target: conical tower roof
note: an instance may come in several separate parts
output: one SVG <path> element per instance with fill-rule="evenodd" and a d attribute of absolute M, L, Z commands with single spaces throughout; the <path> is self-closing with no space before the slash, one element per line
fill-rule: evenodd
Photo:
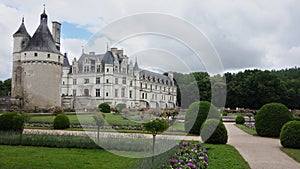
<path fill-rule="evenodd" d="M 18 36 L 26 36 L 30 37 L 30 36 L 27 31 L 24 23 L 24 16 L 22 19 L 22 22 L 19 28 L 13 35 L 13 37 Z"/>
<path fill-rule="evenodd" d="M 57 49 L 52 35 L 48 27 L 47 22 L 47 16 L 44 9 L 44 11 L 41 15 L 40 25 L 39 26 L 35 32 L 33 36 L 29 42 L 27 46 L 24 50 L 25 51 L 43 51 L 50 52 L 54 53 L 61 54 L 59 50 Z"/>
<path fill-rule="evenodd" d="M 139 71 L 140 70 L 138 66 L 137 59 L 136 59 L 133 69 L 133 71 Z"/>

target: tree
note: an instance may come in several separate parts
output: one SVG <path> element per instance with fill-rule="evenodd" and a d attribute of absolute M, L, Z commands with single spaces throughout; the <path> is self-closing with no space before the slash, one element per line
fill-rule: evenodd
<path fill-rule="evenodd" d="M 162 119 L 157 119 L 150 122 L 146 123 L 145 123 L 143 127 L 144 129 L 145 130 L 149 132 L 153 135 L 153 141 L 152 152 L 154 156 L 155 150 L 155 139 L 157 134 L 162 132 L 166 130 L 167 128 L 168 130 L 169 124 L 166 120 Z"/>
<path fill-rule="evenodd" d="M 101 113 L 98 114 L 93 116 L 95 122 L 97 126 L 97 138 L 99 144 L 99 138 L 100 128 L 105 125 L 105 119 L 104 121 L 105 116 Z"/>
<path fill-rule="evenodd" d="M 105 113 L 110 113 L 111 112 L 111 108 L 110 108 L 109 104 L 105 103 L 101 103 L 98 107 L 99 111 Z"/>

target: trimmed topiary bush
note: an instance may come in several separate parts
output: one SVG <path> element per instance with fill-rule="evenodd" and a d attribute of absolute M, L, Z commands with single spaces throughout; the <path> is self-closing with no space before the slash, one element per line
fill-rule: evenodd
<path fill-rule="evenodd" d="M 69 128 L 70 124 L 69 118 L 64 114 L 58 114 L 55 118 L 53 124 L 53 128 L 56 129 L 64 129 Z"/>
<path fill-rule="evenodd" d="M 238 115 L 235 120 L 236 124 L 244 124 L 245 123 L 245 119 L 244 116 L 240 115 Z"/>
<path fill-rule="evenodd" d="M 279 137 L 282 126 L 287 122 L 293 120 L 293 117 L 291 113 L 285 105 L 278 103 L 269 103 L 261 107 L 257 114 L 255 118 L 255 124 L 257 133 L 259 136 L 274 137 Z"/>
<path fill-rule="evenodd" d="M 199 101 L 191 104 L 188 109 L 185 116 L 185 131 L 192 134 L 200 134 L 200 128 L 206 119 L 212 119 L 210 118 L 220 119 L 221 117 L 221 115 L 214 105 L 207 101 Z"/>
<path fill-rule="evenodd" d="M 24 123 L 26 119 L 26 115 L 22 113 L 14 112 L 7 112 L 0 116 L 0 131 L 14 131 L 21 132 L 23 131 Z"/>
<path fill-rule="evenodd" d="M 227 131 L 224 124 L 219 120 L 215 119 L 209 119 L 205 121 L 201 127 L 200 138 L 201 136 L 202 141 L 206 142 L 204 143 L 219 144 L 226 144 L 228 139 L 228 136 Z"/>
<path fill-rule="evenodd" d="M 98 107 L 99 111 L 105 113 L 110 113 L 111 111 L 110 105 L 106 103 L 101 103 Z"/>
<path fill-rule="evenodd" d="M 300 149 L 300 121 L 292 121 L 288 122 L 282 127 L 280 135 L 280 140 L 283 147 L 289 148 L 293 148 Z"/>
<path fill-rule="evenodd" d="M 123 109 L 127 108 L 126 107 L 126 104 L 122 103 L 120 103 L 116 105 L 116 111 L 117 113 L 121 113 Z"/>

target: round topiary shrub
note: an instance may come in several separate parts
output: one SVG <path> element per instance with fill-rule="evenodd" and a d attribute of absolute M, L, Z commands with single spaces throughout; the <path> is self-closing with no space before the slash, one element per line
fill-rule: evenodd
<path fill-rule="evenodd" d="M 280 135 L 280 140 L 283 147 L 289 148 L 293 148 L 300 149 L 300 121 L 292 121 L 288 122 L 282 127 Z"/>
<path fill-rule="evenodd" d="M 200 136 L 203 142 L 204 141 L 205 143 L 218 144 L 226 144 L 228 139 L 228 136 L 227 131 L 224 124 L 219 120 L 215 119 L 208 119 L 202 124 L 200 132 Z"/>
<path fill-rule="evenodd" d="M 274 137 L 279 137 L 282 126 L 287 122 L 293 120 L 293 117 L 291 113 L 285 105 L 278 103 L 269 103 L 261 107 L 257 114 L 255 118 L 255 124 L 257 133 L 259 136 Z"/>
<path fill-rule="evenodd" d="M 99 111 L 105 113 L 110 113 L 111 111 L 110 105 L 106 103 L 101 103 L 98 107 Z"/>
<path fill-rule="evenodd" d="M 126 104 L 122 103 L 120 103 L 116 105 L 116 112 L 118 113 L 122 113 L 122 110 L 126 108 Z"/>
<path fill-rule="evenodd" d="M 244 116 L 240 115 L 238 115 L 235 120 L 236 124 L 244 124 L 245 123 L 245 119 Z"/>
<path fill-rule="evenodd" d="M 0 131 L 13 131 L 22 132 L 25 120 L 25 115 L 23 113 L 11 112 L 7 112 L 0 116 Z"/>
<path fill-rule="evenodd" d="M 69 118 L 64 114 L 58 114 L 55 118 L 53 124 L 53 128 L 56 129 L 64 129 L 69 128 L 70 124 Z"/>
<path fill-rule="evenodd" d="M 220 119 L 221 117 L 221 115 L 214 105 L 207 101 L 199 101 L 191 104 L 188 109 L 185 116 L 185 131 L 192 134 L 200 134 L 200 128 L 206 119 L 212 119 L 210 118 Z"/>

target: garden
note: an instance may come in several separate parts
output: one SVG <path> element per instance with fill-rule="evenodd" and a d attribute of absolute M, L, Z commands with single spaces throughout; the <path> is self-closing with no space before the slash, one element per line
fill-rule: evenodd
<path fill-rule="evenodd" d="M 151 120 L 141 121 L 134 121 L 129 119 L 128 115 L 124 117 L 121 113 L 105 113 L 74 115 L 67 115 L 63 112 L 52 115 L 35 115 L 30 117 L 24 113 L 18 112 L 12 112 L 4 114 L 0 116 L 0 128 L 1 132 L 0 137 L 1 160 L 0 165 L 1 168 L 40 168 L 43 166 L 53 168 L 86 168 L 150 168 L 188 168 L 221 168 L 225 166 L 232 168 L 249 168 L 247 163 L 233 147 L 226 145 L 228 137 L 226 129 L 220 119 L 221 115 L 213 105 L 208 102 L 195 102 L 193 106 L 187 110 L 186 114 L 190 119 L 180 123 L 174 123 L 175 114 L 171 119 L 172 113 L 168 112 L 168 116 L 165 110 L 164 116 L 151 116 Z M 23 133 L 24 128 L 37 128 L 31 124 L 46 124 L 49 126 L 37 126 L 46 129 L 65 129 L 76 125 L 80 125 L 85 127 L 89 126 L 91 135 L 87 136 L 63 135 L 57 135 L 50 132 L 46 134 L 36 133 Z M 137 131 L 151 134 L 152 138 L 139 136 L 132 138 L 126 138 L 113 136 L 107 133 L 105 138 L 102 131 L 99 137 L 99 131 L 105 130 L 106 124 L 118 126 L 129 126 L 138 128 Z M 211 137 L 204 134 L 200 136 L 204 142 L 161 139 L 156 136 L 170 129 L 170 125 L 173 131 L 177 126 L 182 133 L 187 132 L 192 135 L 200 135 L 200 130 L 204 133 L 212 132 Z M 201 106 L 201 113 L 197 108 L 196 118 L 196 125 L 190 125 L 193 121 L 192 116 L 197 106 Z M 202 120 L 207 118 L 209 107 L 212 107 L 214 115 L 207 120 Z M 61 158 L 63 158 L 70 163 L 62 163 Z M 46 159 L 46 163 L 42 165 L 40 161 Z M 114 161 L 118 161 L 118 164 L 110 164 Z M 217 131 L 209 131 L 214 127 Z M 18 155 L 11 157 L 17 151 Z M 15 165 L 14 161 L 21 161 Z M 135 116 L 141 115 L 141 113 L 137 113 Z M 189 131 L 190 127 L 194 130 Z M 72 162 L 76 159 L 76 163 Z"/>

